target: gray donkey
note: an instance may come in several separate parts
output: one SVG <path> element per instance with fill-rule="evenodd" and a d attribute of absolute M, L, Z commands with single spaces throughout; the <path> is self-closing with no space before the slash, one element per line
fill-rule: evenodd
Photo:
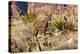
<path fill-rule="evenodd" d="M 40 30 L 41 31 L 44 33 L 45 36 L 48 26 L 49 22 L 50 24 L 52 13 L 48 14 L 44 11 L 44 14 L 40 14 L 36 20 L 35 20 L 33 24 L 34 30 L 34 36 L 37 36 Z"/>

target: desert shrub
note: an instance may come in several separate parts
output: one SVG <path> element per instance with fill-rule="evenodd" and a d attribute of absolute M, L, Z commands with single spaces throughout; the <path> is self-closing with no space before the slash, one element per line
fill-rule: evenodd
<path fill-rule="evenodd" d="M 53 21 L 53 25 L 59 30 L 69 30 L 73 31 L 75 27 L 74 23 L 73 25 L 73 20 L 71 19 L 67 19 L 67 17 L 65 21 L 65 19 L 60 17 L 60 19 L 56 18 L 55 21 L 54 23 Z M 76 22 L 75 21 L 75 23 L 76 23 Z"/>
<path fill-rule="evenodd" d="M 64 27 L 66 30 L 70 30 L 73 31 L 75 27 L 75 25 L 74 25 L 72 20 L 69 20 L 71 21 L 67 21 L 64 25 Z"/>
<path fill-rule="evenodd" d="M 26 15 L 22 17 L 22 21 L 26 26 L 26 24 L 28 21 L 28 19 Z"/>
<path fill-rule="evenodd" d="M 75 27 L 73 23 L 72 22 L 68 22 L 68 29 L 70 30 L 74 30 L 74 26 Z"/>
<path fill-rule="evenodd" d="M 17 26 L 15 24 L 11 24 L 12 28 L 13 27 Z"/>
<path fill-rule="evenodd" d="M 34 19 L 36 19 L 36 14 L 34 12 L 32 13 L 33 12 L 29 13 L 23 16 L 22 19 L 23 22 L 26 26 L 26 23 L 31 22 L 29 23 L 33 22 Z"/>
<path fill-rule="evenodd" d="M 60 19 L 55 19 L 55 23 L 54 21 L 53 24 L 58 30 L 62 30 L 64 26 L 64 21 Z"/>
<path fill-rule="evenodd" d="M 48 30 L 52 31 L 50 32 L 55 32 L 55 28 L 56 29 L 53 23 L 50 23 L 48 26 Z"/>
<path fill-rule="evenodd" d="M 62 30 L 64 25 L 64 22 L 61 20 L 57 21 L 56 19 L 54 23 L 53 23 L 55 27 L 59 30 Z"/>

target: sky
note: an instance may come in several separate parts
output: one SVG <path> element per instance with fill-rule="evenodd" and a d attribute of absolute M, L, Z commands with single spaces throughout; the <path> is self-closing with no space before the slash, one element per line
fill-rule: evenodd
<path fill-rule="evenodd" d="M 16 1 L 17 5 L 22 12 L 23 13 L 25 13 L 27 10 L 27 6 L 28 8 L 27 2 L 23 2 L 17 1 L 17 3 Z"/>

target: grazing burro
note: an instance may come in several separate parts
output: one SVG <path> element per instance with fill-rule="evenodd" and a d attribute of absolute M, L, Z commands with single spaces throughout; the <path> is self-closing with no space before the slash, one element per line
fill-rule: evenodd
<path fill-rule="evenodd" d="M 45 36 L 48 26 L 49 22 L 50 24 L 51 18 L 52 13 L 48 14 L 47 15 L 45 11 L 44 14 L 42 14 L 38 15 L 37 19 L 33 22 L 34 32 L 33 30 L 34 36 L 38 37 L 37 36 L 39 32 L 42 32 L 44 35 Z M 43 16 L 44 16 L 44 17 L 43 18 Z"/>
<path fill-rule="evenodd" d="M 55 12 L 56 8 L 56 5 L 45 3 L 28 3 L 28 13 L 33 12 L 37 13 L 36 16 L 37 14 L 37 19 L 34 20 L 33 25 L 34 29 L 33 30 L 34 36 L 36 36 L 40 33 L 38 32 L 42 32 L 45 36 L 48 26 L 49 22 L 50 23 L 52 16 Z"/>

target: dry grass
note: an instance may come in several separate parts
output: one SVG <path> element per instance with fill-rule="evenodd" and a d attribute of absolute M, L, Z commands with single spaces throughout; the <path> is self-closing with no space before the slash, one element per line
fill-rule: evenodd
<path fill-rule="evenodd" d="M 52 51 L 50 50 L 56 50 L 69 49 L 73 49 L 77 48 L 77 31 L 73 31 L 67 30 L 66 32 L 62 31 L 56 32 L 52 32 L 52 34 L 48 34 L 48 32 L 45 36 L 42 34 L 38 34 L 38 37 L 33 36 L 32 29 L 31 30 L 32 26 L 31 28 L 27 26 L 30 26 L 28 24 L 25 26 L 22 21 L 21 19 L 17 20 L 16 19 L 12 19 L 11 24 L 12 24 L 11 29 L 11 36 L 14 40 L 15 39 L 17 47 L 17 52 L 30 52 L 34 51 L 32 52 L 37 51 L 50 51 L 48 50 Z M 16 26 L 13 26 L 14 25 Z"/>

